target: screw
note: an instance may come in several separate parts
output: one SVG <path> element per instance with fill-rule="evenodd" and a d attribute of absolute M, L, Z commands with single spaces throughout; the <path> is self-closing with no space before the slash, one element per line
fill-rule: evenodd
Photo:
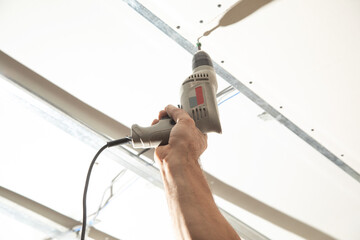
<path fill-rule="evenodd" d="M 175 27 L 178 29 L 180 29 L 180 26 Z"/>
<path fill-rule="evenodd" d="M 203 23 L 203 20 L 198 21 L 201 23 Z"/>
<path fill-rule="evenodd" d="M 221 6 L 221 4 L 219 4 L 216 6 L 220 8 Z"/>
<path fill-rule="evenodd" d="M 223 59 L 221 62 L 222 63 L 224 63 Z"/>
<path fill-rule="evenodd" d="M 250 81 L 249 84 L 252 84 L 254 82 Z"/>

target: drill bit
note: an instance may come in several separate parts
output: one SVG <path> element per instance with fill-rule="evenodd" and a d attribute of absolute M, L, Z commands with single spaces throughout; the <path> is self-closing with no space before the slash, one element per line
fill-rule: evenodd
<path fill-rule="evenodd" d="M 200 36 L 197 40 L 197 43 L 196 44 L 199 51 L 201 50 L 201 45 L 200 41 L 199 41 L 201 37 Z"/>

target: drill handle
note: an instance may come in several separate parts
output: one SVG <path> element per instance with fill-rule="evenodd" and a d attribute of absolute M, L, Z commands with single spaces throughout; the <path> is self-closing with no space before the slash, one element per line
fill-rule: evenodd
<path fill-rule="evenodd" d="M 135 123 L 131 128 L 132 142 L 134 148 L 154 148 L 160 145 L 167 145 L 169 140 L 170 133 L 175 124 L 175 121 L 169 117 L 164 117 L 156 124 L 149 127 L 141 127 Z"/>

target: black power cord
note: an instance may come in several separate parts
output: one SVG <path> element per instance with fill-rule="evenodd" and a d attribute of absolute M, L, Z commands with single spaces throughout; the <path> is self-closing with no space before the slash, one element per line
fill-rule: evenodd
<path fill-rule="evenodd" d="M 100 148 L 94 157 L 91 163 L 88 171 L 87 176 L 85 183 L 84 191 L 83 196 L 83 216 L 81 232 L 81 240 L 85 240 L 86 227 L 87 221 L 87 217 L 86 200 L 88 187 L 91 173 L 93 167 L 96 161 L 96 160 L 101 153 L 101 152 L 107 148 L 119 145 L 125 144 L 131 141 L 131 138 L 127 137 L 125 138 L 124 138 L 108 142 L 107 143 L 107 144 Z"/>

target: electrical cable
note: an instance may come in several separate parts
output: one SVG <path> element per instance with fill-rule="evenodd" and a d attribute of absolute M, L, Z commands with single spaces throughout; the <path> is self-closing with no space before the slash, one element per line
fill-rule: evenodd
<path fill-rule="evenodd" d="M 107 148 L 123 144 L 127 143 L 131 141 L 131 139 L 130 137 L 126 137 L 124 138 L 108 142 L 107 143 L 107 144 L 100 148 L 94 157 L 89 167 L 89 168 L 86 179 L 85 184 L 83 196 L 83 216 L 81 232 L 81 240 L 85 240 L 86 228 L 87 221 L 87 217 L 86 200 L 89 182 L 92 169 L 96 161 L 96 160 L 101 153 L 103 151 Z"/>

